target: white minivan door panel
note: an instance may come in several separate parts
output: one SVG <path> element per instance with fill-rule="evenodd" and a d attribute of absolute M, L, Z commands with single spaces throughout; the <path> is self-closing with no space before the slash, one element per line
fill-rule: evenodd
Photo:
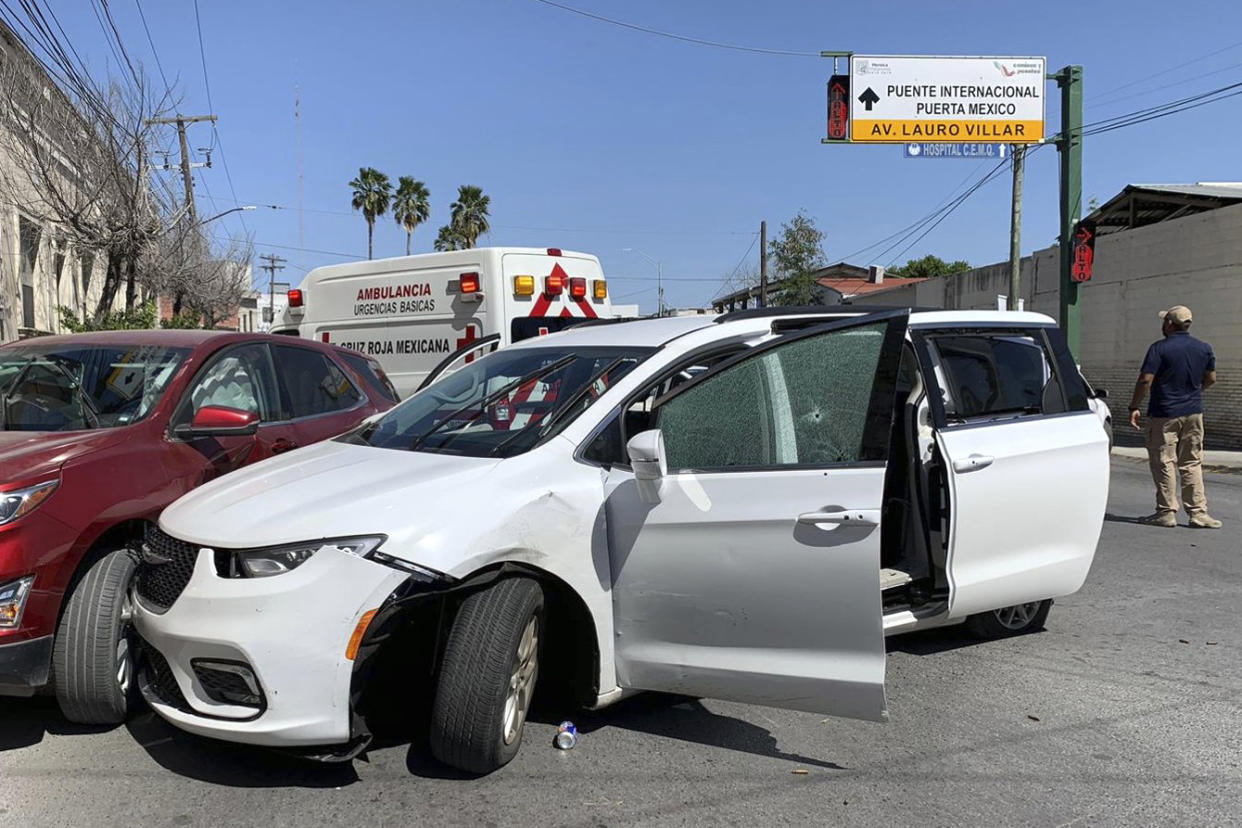
<path fill-rule="evenodd" d="M 716 365 L 664 393 L 650 412 L 626 409 L 626 429 L 660 429 L 659 438 L 642 441 L 645 453 L 660 452 L 655 479 L 636 480 L 629 468 L 614 466 L 607 477 L 606 504 L 612 580 L 617 673 L 621 687 L 687 694 L 872 720 L 885 720 L 885 654 L 879 579 L 882 506 L 896 376 L 909 313 L 896 311 L 786 333 Z"/>
<path fill-rule="evenodd" d="M 880 721 L 886 717 L 884 689 L 885 661 L 879 587 L 879 526 L 872 523 L 801 523 L 798 516 L 810 513 L 880 509 L 884 467 L 868 468 L 675 475 L 662 481 L 659 504 L 646 503 L 631 473 L 618 469 L 611 472 L 607 505 L 612 567 L 618 682 L 622 687 L 655 690 Z"/>
<path fill-rule="evenodd" d="M 1088 411 L 940 428 L 936 439 L 947 467 L 950 484 L 950 616 L 955 617 L 1070 594 L 1080 589 L 1090 568 L 1102 528 L 1109 483 L 1108 440 L 1094 412 Z"/>

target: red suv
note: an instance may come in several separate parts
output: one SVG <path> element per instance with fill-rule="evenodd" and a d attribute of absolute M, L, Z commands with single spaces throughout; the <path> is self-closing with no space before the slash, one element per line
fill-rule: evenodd
<path fill-rule="evenodd" d="M 195 331 L 120 331 L 23 340 L 0 347 L 0 695 L 29 695 L 50 683 L 66 717 L 82 724 L 122 722 L 135 698 L 128 590 L 136 562 L 144 533 L 165 507 L 192 488 L 243 465 L 342 433 L 396 403 L 396 393 L 375 360 L 335 346 L 276 336 Z"/>

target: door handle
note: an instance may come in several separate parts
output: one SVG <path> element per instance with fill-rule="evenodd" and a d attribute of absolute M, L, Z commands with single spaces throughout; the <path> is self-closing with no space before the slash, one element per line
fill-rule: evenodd
<path fill-rule="evenodd" d="M 272 443 L 271 450 L 273 454 L 276 454 L 292 450 L 298 447 L 297 443 L 285 438 L 279 438 Z"/>
<path fill-rule="evenodd" d="M 993 463 L 995 458 L 990 455 L 984 455 L 974 453 L 964 458 L 954 461 L 953 466 L 955 472 L 964 473 L 979 470 L 988 467 Z"/>
<path fill-rule="evenodd" d="M 815 525 L 821 524 L 858 525 L 875 526 L 880 524 L 880 510 L 855 509 L 831 512 L 810 512 L 799 515 L 797 519 L 799 523 Z"/>

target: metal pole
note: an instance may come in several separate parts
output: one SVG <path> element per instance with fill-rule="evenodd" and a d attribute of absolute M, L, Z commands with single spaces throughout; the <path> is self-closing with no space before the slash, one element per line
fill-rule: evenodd
<path fill-rule="evenodd" d="M 1021 218 L 1025 147 L 1017 144 L 1013 150 L 1012 156 L 1013 176 L 1010 245 L 1010 265 L 1011 269 L 1008 302 L 1007 308 L 1012 311 L 1018 310 L 1021 285 L 1021 255 L 1020 251 L 1021 233 Z"/>
<path fill-rule="evenodd" d="M 658 311 L 657 316 L 664 317 L 664 294 L 662 284 L 662 264 L 657 260 L 658 302 Z"/>
<path fill-rule="evenodd" d="M 766 307 L 768 302 L 767 254 L 766 231 L 766 221 L 761 221 L 760 232 L 760 307 Z"/>
<path fill-rule="evenodd" d="M 1072 280 L 1073 248 L 1073 232 L 1081 211 L 1082 151 L 1082 97 L 1083 67 L 1071 64 L 1055 75 L 1061 94 L 1061 119 L 1062 131 L 1058 141 L 1060 160 L 1060 262 L 1059 319 L 1071 353 L 1077 358 L 1079 354 L 1080 332 L 1080 313 L 1078 284 Z"/>

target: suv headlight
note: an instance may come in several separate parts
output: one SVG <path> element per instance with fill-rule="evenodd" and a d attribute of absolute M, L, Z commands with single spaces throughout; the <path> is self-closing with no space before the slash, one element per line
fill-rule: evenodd
<path fill-rule="evenodd" d="M 383 535 L 349 538 L 327 539 L 252 550 L 241 550 L 234 552 L 234 566 L 235 576 L 246 577 L 264 577 L 283 574 L 296 568 L 318 552 L 330 549 L 360 558 L 364 557 L 384 541 Z"/>
<path fill-rule="evenodd" d="M 0 525 L 12 522 L 31 512 L 49 497 L 59 485 L 59 480 L 51 480 L 37 485 L 5 492 L 0 492 Z"/>
<path fill-rule="evenodd" d="M 11 629 L 19 626 L 29 592 L 35 577 L 31 575 L 0 585 L 0 629 Z"/>

